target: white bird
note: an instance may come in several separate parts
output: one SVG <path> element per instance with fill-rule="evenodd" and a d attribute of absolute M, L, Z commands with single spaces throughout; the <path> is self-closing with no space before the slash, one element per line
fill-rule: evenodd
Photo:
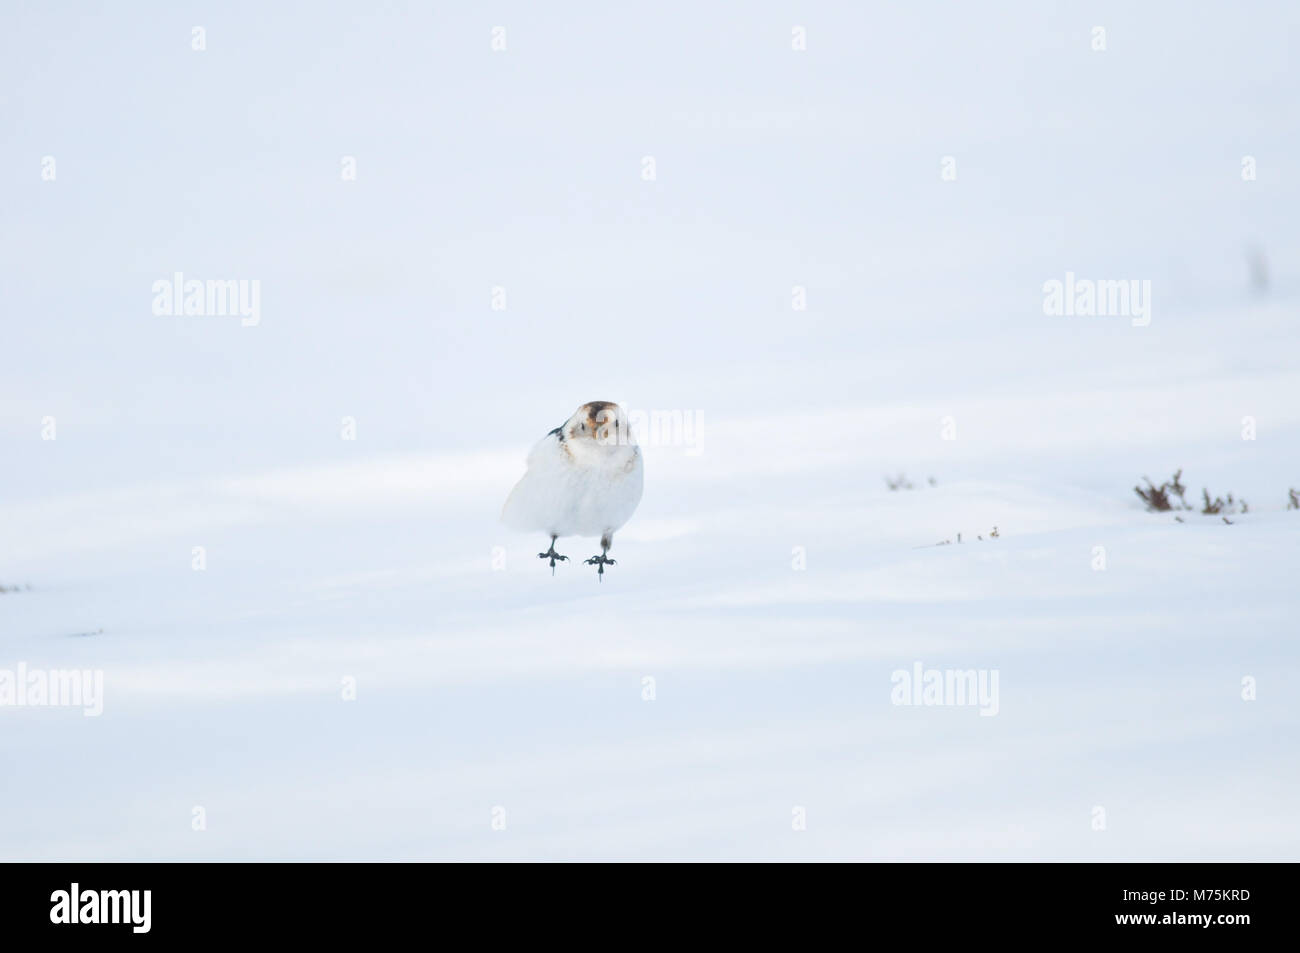
<path fill-rule="evenodd" d="M 616 403 L 594 400 L 581 406 L 563 425 L 549 432 L 528 454 L 526 472 L 509 495 L 502 512 L 502 522 L 515 529 L 546 532 L 551 538 L 550 548 L 538 558 L 549 558 L 553 574 L 556 561 L 568 559 L 554 551 L 555 540 L 565 536 L 600 537 L 602 553 L 584 561 L 598 566 L 598 577 L 603 577 L 605 566 L 616 564 L 608 555 L 614 533 L 629 520 L 641 499 L 643 488 L 643 460 L 623 410 Z"/>

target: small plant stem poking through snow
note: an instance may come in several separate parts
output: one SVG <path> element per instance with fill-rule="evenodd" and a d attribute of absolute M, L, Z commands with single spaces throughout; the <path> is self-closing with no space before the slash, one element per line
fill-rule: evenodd
<path fill-rule="evenodd" d="M 1163 512 L 1174 510 L 1192 511 L 1193 507 L 1185 501 L 1186 486 L 1181 483 L 1182 469 L 1174 473 L 1172 480 L 1157 486 L 1147 477 L 1143 477 L 1147 487 L 1135 486 L 1134 490 L 1143 501 L 1148 511 Z M 1225 497 L 1211 497 L 1207 487 L 1202 489 L 1201 515 L 1219 515 L 1249 512 L 1248 503 L 1243 499 L 1238 501 L 1231 492 Z M 1184 522 L 1181 518 L 1176 517 L 1177 521 Z"/>
<path fill-rule="evenodd" d="M 1173 473 L 1172 480 L 1164 482 L 1158 487 L 1153 484 L 1149 477 L 1143 477 L 1147 485 L 1145 489 L 1135 485 L 1134 490 L 1146 505 L 1149 511 L 1163 512 L 1178 509 L 1186 510 L 1191 509 L 1184 496 L 1187 487 L 1181 483 L 1182 468 Z M 1171 491 L 1178 499 L 1177 505 L 1170 497 Z"/>
<path fill-rule="evenodd" d="M 1201 513 L 1205 515 L 1215 515 L 1230 514 L 1239 512 L 1243 513 L 1247 511 L 1245 501 L 1235 500 L 1232 493 L 1228 493 L 1226 498 L 1217 497 L 1211 498 L 1207 489 L 1203 489 L 1203 499 L 1204 503 Z"/>

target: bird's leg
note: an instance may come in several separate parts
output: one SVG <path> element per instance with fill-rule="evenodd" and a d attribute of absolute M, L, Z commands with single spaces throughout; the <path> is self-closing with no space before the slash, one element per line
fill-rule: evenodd
<path fill-rule="evenodd" d="M 603 582 L 604 565 L 616 565 L 615 560 L 608 558 L 607 553 L 613 541 L 607 536 L 601 538 L 602 554 L 586 559 L 584 563 L 590 565 L 594 564 L 598 566 L 598 580 Z"/>
<path fill-rule="evenodd" d="M 554 570 L 557 560 L 566 562 L 568 557 L 556 553 L 554 549 L 554 543 L 558 537 L 552 534 L 551 539 L 550 547 L 547 552 L 537 554 L 541 559 L 550 558 L 550 565 L 554 576 Z"/>

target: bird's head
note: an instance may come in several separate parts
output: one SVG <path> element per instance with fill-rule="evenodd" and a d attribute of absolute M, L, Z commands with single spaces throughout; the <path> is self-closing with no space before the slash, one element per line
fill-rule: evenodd
<path fill-rule="evenodd" d="M 626 413 L 617 403 L 605 401 L 592 401 L 580 406 L 564 425 L 563 431 L 566 441 L 572 441 L 573 445 L 585 449 L 599 447 L 613 448 L 635 444 Z"/>

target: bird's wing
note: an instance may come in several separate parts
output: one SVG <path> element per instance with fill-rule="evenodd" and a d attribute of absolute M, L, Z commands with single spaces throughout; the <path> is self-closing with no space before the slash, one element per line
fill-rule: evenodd
<path fill-rule="evenodd" d="M 572 470 L 572 461 L 560 442 L 560 429 L 549 433 L 532 448 L 527 459 L 527 470 L 511 492 L 502 510 L 501 519 L 506 525 L 523 530 L 549 530 L 553 520 L 554 500 L 557 488 L 565 483 L 565 472 Z"/>
<path fill-rule="evenodd" d="M 553 461 L 556 454 L 562 451 L 561 444 L 562 428 L 556 428 L 543 437 L 530 451 L 526 460 L 526 466 L 531 469 L 535 464 L 543 464 Z"/>

